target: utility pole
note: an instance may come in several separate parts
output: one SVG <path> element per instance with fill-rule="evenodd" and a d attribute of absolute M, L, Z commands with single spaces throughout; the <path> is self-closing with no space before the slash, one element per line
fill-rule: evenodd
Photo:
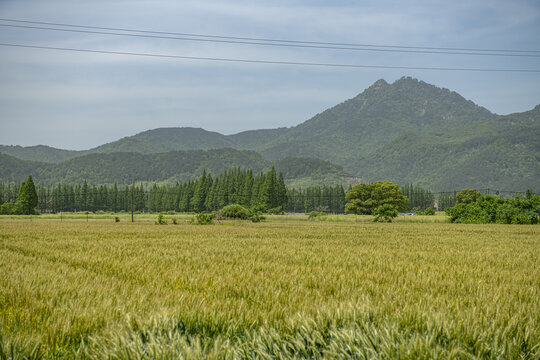
<path fill-rule="evenodd" d="M 133 186 L 132 184 L 131 191 L 131 221 L 133 224 L 134 220 L 134 197 L 133 190 Z"/>

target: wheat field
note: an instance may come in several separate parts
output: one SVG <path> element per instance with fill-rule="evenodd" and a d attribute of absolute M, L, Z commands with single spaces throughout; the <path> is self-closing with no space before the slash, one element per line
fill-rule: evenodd
<path fill-rule="evenodd" d="M 540 352 L 540 227 L 511 225 L 463 225 L 439 223 L 392 223 L 273 221 L 258 224 L 234 222 L 205 226 L 178 225 L 156 226 L 151 223 L 129 223 L 4 219 L 0 219 L 0 359 L 270 359 L 274 358 L 333 359 L 355 358 L 360 359 L 539 359 Z"/>

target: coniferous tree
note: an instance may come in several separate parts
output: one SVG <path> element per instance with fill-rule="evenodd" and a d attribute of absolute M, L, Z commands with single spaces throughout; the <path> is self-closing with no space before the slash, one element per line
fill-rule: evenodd
<path fill-rule="evenodd" d="M 203 212 L 205 209 L 205 202 L 207 194 L 207 186 L 206 182 L 207 182 L 206 170 L 204 170 L 202 175 L 196 183 L 192 201 L 192 207 L 195 212 Z"/>
<path fill-rule="evenodd" d="M 262 203 L 261 194 L 261 188 L 264 182 L 265 178 L 263 173 L 258 173 L 255 177 L 253 182 L 252 189 L 250 204 L 252 206 L 258 205 Z"/>
<path fill-rule="evenodd" d="M 83 183 L 81 190 L 81 209 L 79 210 L 87 210 L 88 208 L 89 188 L 86 179 Z"/>
<path fill-rule="evenodd" d="M 26 190 L 26 183 L 23 181 L 20 186 L 19 189 L 17 196 L 16 204 L 17 208 L 16 212 L 20 214 L 26 214 L 29 204 L 28 196 Z"/>
<path fill-rule="evenodd" d="M 277 181 L 276 174 L 274 167 L 272 165 L 272 169 L 267 173 L 265 181 L 262 187 L 261 194 L 261 198 L 263 206 L 264 204 L 268 209 L 277 207 L 276 189 L 276 185 Z"/>
<path fill-rule="evenodd" d="M 219 208 L 223 208 L 225 206 L 229 204 L 228 190 L 229 186 L 229 180 L 226 174 L 224 172 L 220 178 L 218 193 L 217 195 L 218 199 Z"/>
<path fill-rule="evenodd" d="M 282 172 L 280 172 L 276 184 L 276 202 L 277 202 L 276 206 L 281 206 L 283 207 L 287 202 L 287 191 Z"/>
<path fill-rule="evenodd" d="M 242 204 L 245 206 L 249 207 L 251 204 L 251 200 L 253 184 L 254 182 L 253 173 L 251 169 L 248 169 L 246 172 L 244 177 L 243 188 L 242 192 L 243 196 Z"/>
<path fill-rule="evenodd" d="M 180 211 L 185 212 L 187 212 L 192 211 L 191 206 L 191 199 L 193 195 L 194 191 L 193 181 L 188 181 L 190 182 L 185 183 L 183 187 L 182 196 L 179 206 Z"/>
<path fill-rule="evenodd" d="M 113 186 L 113 187 L 109 193 L 110 197 L 110 201 L 111 209 L 113 212 L 117 212 L 118 210 L 118 189 L 116 181 Z"/>
<path fill-rule="evenodd" d="M 26 182 L 22 182 L 21 186 L 19 187 L 19 191 L 17 196 L 16 207 L 17 207 L 16 211 L 21 214 L 27 214 L 25 215 L 35 214 L 38 204 L 38 198 L 34 182 L 30 174 Z"/>
<path fill-rule="evenodd" d="M 28 211 L 29 209 L 29 213 L 35 213 L 36 209 L 38 205 L 38 196 L 36 190 L 35 185 L 33 181 L 32 175 L 29 175 L 29 176 L 26 183 L 26 191 L 28 194 L 29 206 Z"/>

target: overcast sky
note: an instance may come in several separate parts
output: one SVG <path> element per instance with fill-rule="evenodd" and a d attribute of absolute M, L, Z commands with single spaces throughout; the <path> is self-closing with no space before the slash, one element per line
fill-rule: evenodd
<path fill-rule="evenodd" d="M 356 95 L 381 77 L 391 83 L 403 76 L 410 76 L 452 90 L 498 114 L 527 111 L 540 103 L 540 73 L 437 71 L 364 68 L 344 68 L 261 64 L 146 57 L 0 46 L 0 144 L 28 146 L 42 144 L 69 149 L 86 149 L 152 128 L 189 126 L 229 134 L 252 129 L 294 126 L 328 108 Z M 6 19 L 140 30 L 239 37 L 382 45 L 483 49 L 540 50 L 540 3 L 536 0 L 371 1 L 305 0 L 241 1 L 203 0 L 122 0 L 52 0 L 48 1 L 0 0 L 0 17 Z M 54 31 L 0 26 L 0 43 L 92 50 L 185 56 L 297 62 L 423 67 L 522 69 L 540 69 L 540 57 L 463 55 L 383 52 L 284 47 L 207 42 Z M 0 24 L 39 26 L 2 20 Z"/>

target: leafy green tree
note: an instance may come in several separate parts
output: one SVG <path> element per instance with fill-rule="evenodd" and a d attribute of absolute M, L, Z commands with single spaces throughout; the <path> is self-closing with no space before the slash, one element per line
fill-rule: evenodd
<path fill-rule="evenodd" d="M 481 195 L 478 197 L 473 193 L 469 191 L 463 194 L 472 194 L 477 199 L 470 202 L 471 196 L 465 198 L 467 202 L 458 202 L 454 207 L 446 209 L 447 214 L 451 217 L 451 222 L 460 223 L 474 223 L 478 224 L 489 223 L 522 224 L 538 224 L 540 213 L 540 196 L 535 195 L 531 195 L 529 199 L 523 199 L 518 195 L 511 199 L 506 199 L 501 197 L 489 195 Z"/>
<path fill-rule="evenodd" d="M 347 192 L 346 197 L 348 201 L 345 207 L 347 212 L 358 214 L 372 214 L 375 208 L 385 204 L 388 204 L 392 206 L 398 211 L 404 210 L 408 204 L 408 199 L 402 193 L 398 185 L 387 181 L 378 181 L 371 184 L 360 184 L 353 187 Z"/>
<path fill-rule="evenodd" d="M 459 192 L 456 196 L 456 204 L 468 204 L 474 202 L 475 202 L 480 199 L 483 195 L 479 191 L 472 189 L 464 189 Z"/>
<path fill-rule="evenodd" d="M 374 209 L 372 213 L 376 217 L 372 220 L 375 222 L 392 222 L 393 218 L 397 217 L 398 213 L 397 209 L 393 206 L 387 203 L 382 205 L 381 205 Z"/>

